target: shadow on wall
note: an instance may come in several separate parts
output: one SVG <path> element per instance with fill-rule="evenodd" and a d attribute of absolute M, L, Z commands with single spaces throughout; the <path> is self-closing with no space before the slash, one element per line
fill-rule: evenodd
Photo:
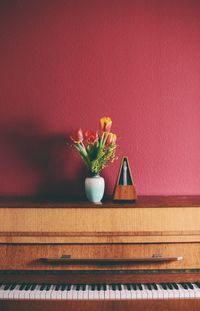
<path fill-rule="evenodd" d="M 19 163 L 22 167 L 23 172 L 27 174 L 28 179 L 30 170 L 34 172 L 38 178 L 38 186 L 37 193 L 33 193 L 34 196 L 47 198 L 64 197 L 75 197 L 79 196 L 82 197 L 84 193 L 84 179 L 87 173 L 83 163 L 80 161 L 76 161 L 76 152 L 71 147 L 67 138 L 67 133 L 59 134 L 44 134 L 44 130 L 35 123 L 26 121 L 25 122 L 17 123 L 9 127 L 9 131 L 7 130 L 3 137 L 5 144 L 9 144 L 9 149 L 12 154 L 12 159 L 16 158 L 19 159 Z M 24 178 L 24 173 L 23 176 L 18 178 Z"/>

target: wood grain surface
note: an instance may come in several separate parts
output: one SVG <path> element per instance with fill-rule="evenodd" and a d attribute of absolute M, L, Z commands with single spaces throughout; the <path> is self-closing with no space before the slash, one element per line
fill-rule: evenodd
<path fill-rule="evenodd" d="M 79 244 L 75 245 L 71 244 L 26 244 L 0 244 L 0 251 L 1 255 L 0 260 L 0 264 L 1 270 L 115 270 L 142 269 L 146 270 L 151 269 L 195 269 L 200 267 L 200 243 L 177 243 L 175 247 L 173 243 L 157 244 L 145 244 L 147 245 L 141 244 Z M 182 256 L 183 260 L 179 261 L 165 262 L 140 262 L 136 263 L 128 262 L 118 262 L 114 265 L 107 263 L 99 263 L 95 262 L 75 263 L 59 263 L 42 262 L 40 258 L 60 258 L 64 255 L 71 255 L 72 258 L 92 258 L 90 259 L 99 258 L 132 258 L 136 257 L 141 258 L 146 258 L 159 255 L 166 257 L 173 257 Z"/>
<path fill-rule="evenodd" d="M 28 311 L 26 310 L 35 311 L 53 311 L 57 310 L 62 311 L 70 310 L 79 311 L 124 311 L 122 310 L 131 311 L 135 310 L 138 311 L 158 311 L 156 310 L 165 311 L 200 311 L 200 299 L 177 299 L 175 300 L 153 300 L 129 301 L 90 301 L 60 301 L 56 300 L 52 301 L 26 301 L 28 300 L 20 301 L 0 301 L 0 310 L 3 311 Z"/>

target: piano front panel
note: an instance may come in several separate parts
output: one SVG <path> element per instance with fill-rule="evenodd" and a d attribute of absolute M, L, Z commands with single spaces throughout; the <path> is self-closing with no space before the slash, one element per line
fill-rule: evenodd
<path fill-rule="evenodd" d="M 200 243 L 157 243 L 153 244 L 0 244 L 0 251 L 1 255 L 0 260 L 0 264 L 1 270 L 117 270 L 129 270 L 133 269 L 144 270 L 152 270 L 188 269 L 197 269 L 200 265 Z M 94 262 L 86 262 L 82 263 L 78 262 L 74 263 L 69 263 L 65 262 L 65 258 L 61 263 L 59 260 L 62 256 L 66 256 L 71 255 L 71 258 L 86 259 L 104 258 L 123 259 L 121 261 L 113 263 L 113 261 L 100 263 Z M 154 258 L 158 256 L 167 257 L 175 257 L 182 256 L 183 260 L 157 262 L 145 261 L 145 258 Z M 121 262 L 125 259 L 131 258 L 141 258 L 144 262 Z M 41 261 L 41 258 L 50 259 L 58 259 L 58 262 L 47 262 Z"/>
<path fill-rule="evenodd" d="M 112 301 L 74 301 L 60 301 L 56 300 L 42 301 L 30 301 L 26 300 L 22 301 L 0 301 L 0 311 L 15 311 L 17 310 L 24 311 L 30 310 L 35 311 L 53 311 L 57 310 L 62 311 L 70 310 L 79 311 L 123 311 L 121 310 L 131 311 L 135 310 L 140 311 L 158 311 L 156 310 L 169 311 L 171 310 L 176 311 L 196 311 L 200 310 L 200 299 L 192 300 L 180 300 L 169 300 L 165 301 L 157 300 L 150 300 L 124 301 L 120 300 Z"/>

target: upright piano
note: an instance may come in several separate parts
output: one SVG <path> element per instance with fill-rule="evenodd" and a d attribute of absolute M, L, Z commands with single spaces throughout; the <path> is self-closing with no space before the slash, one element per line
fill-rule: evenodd
<path fill-rule="evenodd" d="M 88 311 L 155 310 L 192 311 L 200 310 L 200 196 L 166 196 L 162 197 L 154 196 L 144 196 L 138 198 L 137 202 L 128 204 L 120 203 L 104 202 L 101 206 L 86 202 L 47 201 L 24 199 L 1 199 L 0 204 L 0 311 L 6 311 L 40 311 L 49 310 Z"/>

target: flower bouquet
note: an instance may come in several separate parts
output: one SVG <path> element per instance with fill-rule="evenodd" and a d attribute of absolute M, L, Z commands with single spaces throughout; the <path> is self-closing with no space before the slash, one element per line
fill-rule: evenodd
<path fill-rule="evenodd" d="M 98 196 L 99 190 L 97 192 L 97 189 L 103 188 L 103 193 L 105 185 L 102 177 L 98 176 L 101 171 L 109 164 L 113 162 L 116 158 L 116 147 L 117 149 L 116 141 L 117 137 L 116 134 L 110 132 L 112 124 L 112 121 L 110 117 L 102 117 L 100 120 L 101 132 L 89 130 L 84 131 L 80 129 L 70 134 L 70 138 L 73 143 L 73 145 L 78 151 L 81 157 L 88 168 L 90 176 L 96 176 L 95 182 L 88 179 L 87 177 L 85 182 L 86 190 L 86 194 L 90 201 L 97 203 L 96 197 Z M 94 190 L 95 191 L 91 190 L 91 182 L 95 183 L 96 186 Z"/>
<path fill-rule="evenodd" d="M 81 128 L 79 130 L 70 134 L 70 138 L 72 141 L 74 146 L 79 152 L 81 157 L 87 166 L 89 171 L 92 175 L 99 174 L 109 163 L 113 162 L 116 158 L 116 147 L 117 149 L 116 140 L 116 134 L 110 132 L 111 128 L 112 122 L 111 118 L 107 117 L 101 117 L 100 122 L 102 132 L 98 133 L 97 131 L 87 130 L 83 132 Z"/>

